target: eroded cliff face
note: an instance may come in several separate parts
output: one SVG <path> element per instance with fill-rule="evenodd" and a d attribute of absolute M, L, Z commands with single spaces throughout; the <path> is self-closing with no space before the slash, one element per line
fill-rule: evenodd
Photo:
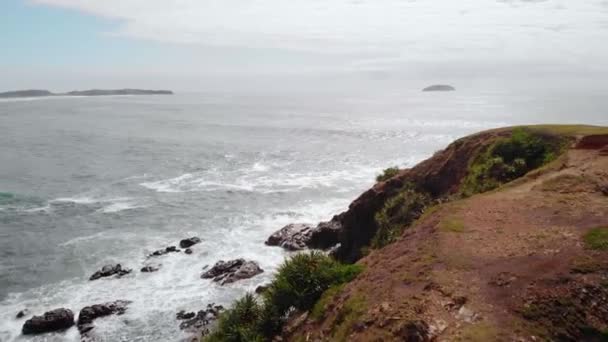
<path fill-rule="evenodd" d="M 458 140 L 451 144 L 445 149 L 438 152 L 433 156 L 410 169 L 401 171 L 398 175 L 384 182 L 379 183 L 352 202 L 347 211 L 333 218 L 333 221 L 339 222 L 342 226 L 342 231 L 339 239 L 340 247 L 335 253 L 336 258 L 345 262 L 354 262 L 362 256 L 361 249 L 369 245 L 378 228 L 374 217 L 387 200 L 399 192 L 406 183 L 414 184 L 419 191 L 428 193 L 433 200 L 439 202 L 445 201 L 460 192 L 462 183 L 469 171 L 469 167 L 473 160 L 499 139 L 508 137 L 512 134 L 513 128 L 503 128 L 475 134 Z M 555 143 L 563 137 L 546 132 L 538 132 L 546 139 Z"/>
<path fill-rule="evenodd" d="M 349 262 L 357 261 L 366 268 L 354 281 L 330 293 L 318 303 L 312 313 L 298 313 L 284 331 L 283 341 L 533 341 L 546 340 L 581 341 L 604 341 L 608 339 L 608 182 L 608 128 L 541 126 L 532 128 L 550 143 L 565 142 L 562 154 L 550 163 L 496 190 L 470 196 L 462 196 L 463 183 L 470 177 L 472 163 L 499 139 L 511 136 L 514 130 L 508 128 L 484 132 L 458 140 L 429 159 L 368 190 L 353 202 L 348 210 L 332 219 L 343 226 L 339 238 L 341 246 L 335 253 L 339 259 Z M 426 213 L 407 228 L 396 241 L 363 257 L 361 250 L 369 244 L 377 230 L 375 215 L 389 199 L 401 191 L 406 183 L 414 184 L 421 191 L 428 193 L 435 201 Z"/>

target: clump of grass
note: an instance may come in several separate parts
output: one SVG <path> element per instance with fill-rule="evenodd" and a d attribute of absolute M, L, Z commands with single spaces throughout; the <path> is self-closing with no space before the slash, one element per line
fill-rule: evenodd
<path fill-rule="evenodd" d="M 221 315 L 217 329 L 210 335 L 206 337 L 205 341 L 212 342 L 220 341 L 229 342 L 261 341 L 268 340 L 279 332 L 285 322 L 287 315 L 294 309 L 304 311 L 312 309 L 315 304 L 327 289 L 337 287 L 355 278 L 362 270 L 361 265 L 345 265 L 322 253 L 313 251 L 309 253 L 301 253 L 284 262 L 279 269 L 275 278 L 263 294 L 261 302 L 258 302 L 254 296 L 249 294 L 234 303 L 233 307 Z"/>
<path fill-rule="evenodd" d="M 467 196 L 491 190 L 520 177 L 531 171 L 552 161 L 560 154 L 564 146 L 564 139 L 521 128 L 515 128 L 512 133 L 511 137 L 500 139 L 490 146 L 473 161 L 469 168 L 469 172 L 463 183 L 461 194 Z"/>
<path fill-rule="evenodd" d="M 598 227 L 590 230 L 583 236 L 583 239 L 587 248 L 594 250 L 608 250 L 608 227 Z"/>
<path fill-rule="evenodd" d="M 328 306 L 338 293 L 343 289 L 344 285 L 340 285 L 334 286 L 325 291 L 315 305 L 311 311 L 311 318 L 316 319 L 314 320 L 319 320 L 323 318 L 328 308 Z"/>
<path fill-rule="evenodd" d="M 398 167 L 396 166 L 392 166 L 382 171 L 384 172 L 376 177 L 376 181 L 379 182 L 385 181 L 397 175 L 399 172 L 400 171 Z"/>
<path fill-rule="evenodd" d="M 448 232 L 461 233 L 465 232 L 466 229 L 464 223 L 461 219 L 457 218 L 446 218 L 440 223 L 439 227 L 441 231 Z"/>
<path fill-rule="evenodd" d="M 411 184 L 407 184 L 397 195 L 387 200 L 381 210 L 375 214 L 375 219 L 377 226 L 377 231 L 371 242 L 371 248 L 380 248 L 389 244 L 402 234 L 404 229 L 416 219 L 421 216 L 424 209 L 431 200 L 430 196 L 425 193 L 416 191 Z"/>
<path fill-rule="evenodd" d="M 347 341 L 349 334 L 354 326 L 363 315 L 365 313 L 367 305 L 364 297 L 360 295 L 355 295 L 348 299 L 340 310 L 333 324 L 332 331 L 332 341 L 341 341 L 339 342 Z"/>

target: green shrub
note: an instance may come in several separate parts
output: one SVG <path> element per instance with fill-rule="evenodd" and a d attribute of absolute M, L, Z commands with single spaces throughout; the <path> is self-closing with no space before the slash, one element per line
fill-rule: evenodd
<path fill-rule="evenodd" d="M 214 332 L 205 339 L 209 342 L 244 342 L 265 341 L 264 337 L 260 332 L 262 324 L 263 313 L 263 307 L 257 301 L 253 295 L 248 293 L 242 298 L 236 301 L 231 309 L 223 313 L 220 317 L 217 328 Z"/>
<path fill-rule="evenodd" d="M 386 201 L 382 209 L 375 214 L 375 221 L 377 225 L 377 231 L 371 242 L 372 248 L 380 248 L 389 244 L 402 234 L 404 229 L 422 214 L 423 210 L 431 200 L 430 195 L 416 191 L 411 184 L 407 184 L 398 194 Z"/>
<path fill-rule="evenodd" d="M 385 181 L 397 175 L 399 172 L 400 171 L 398 167 L 396 166 L 392 167 L 390 167 L 384 170 L 382 174 L 381 174 L 376 177 L 376 181 L 379 182 Z"/>
<path fill-rule="evenodd" d="M 204 340 L 210 342 L 221 341 L 234 342 L 267 340 L 279 333 L 289 312 L 294 309 L 304 311 L 312 309 L 315 304 L 327 289 L 339 286 L 354 279 L 362 270 L 361 265 L 345 265 L 320 252 L 314 252 L 297 254 L 283 263 L 269 287 L 263 294 L 262 302 L 258 303 L 253 295 L 249 294 L 234 303 L 233 307 L 222 314 L 216 330 Z"/>
<path fill-rule="evenodd" d="M 491 190 L 522 176 L 528 172 L 554 160 L 563 148 L 563 139 L 539 134 L 522 128 L 513 129 L 511 137 L 498 140 L 485 151 L 478 156 L 469 167 L 469 172 L 463 183 L 462 194 L 467 196 Z"/>

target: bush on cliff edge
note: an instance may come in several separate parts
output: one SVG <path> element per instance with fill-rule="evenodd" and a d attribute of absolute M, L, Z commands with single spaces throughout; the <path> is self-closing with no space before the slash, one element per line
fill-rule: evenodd
<path fill-rule="evenodd" d="M 204 340 L 210 342 L 220 341 L 229 342 L 264 341 L 279 333 L 290 311 L 294 310 L 305 311 L 311 309 L 327 289 L 351 281 L 362 271 L 361 265 L 349 265 L 341 264 L 323 253 L 312 251 L 313 252 L 297 254 L 283 263 L 273 281 L 263 295 L 260 301 L 250 294 L 247 295 L 234 303 L 233 307 L 221 315 L 216 330 Z"/>

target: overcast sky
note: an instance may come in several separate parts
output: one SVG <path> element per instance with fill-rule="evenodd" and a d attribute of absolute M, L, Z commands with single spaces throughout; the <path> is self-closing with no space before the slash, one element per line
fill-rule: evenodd
<path fill-rule="evenodd" d="M 284 79 L 307 80 L 312 84 L 338 79 L 363 81 L 385 79 L 393 81 L 413 79 L 445 80 L 458 78 L 545 77 L 567 76 L 604 78 L 608 73 L 608 0 L 253 0 L 2 0 L 0 4 L 0 42 L 3 52 L 0 56 L 0 89 L 38 87 L 54 89 L 119 86 L 166 85 L 183 90 L 205 90 L 215 84 L 257 79 L 278 80 Z"/>

